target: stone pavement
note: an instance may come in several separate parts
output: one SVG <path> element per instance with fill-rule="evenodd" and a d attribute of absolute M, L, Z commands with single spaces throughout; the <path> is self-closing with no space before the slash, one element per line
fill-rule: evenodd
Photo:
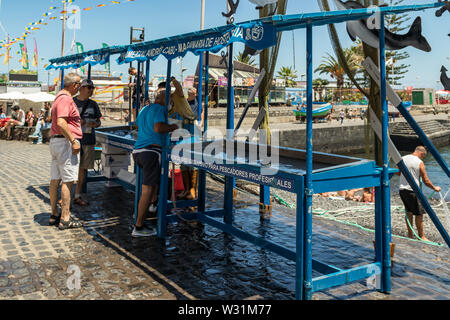
<path fill-rule="evenodd" d="M 295 263 L 227 235 L 209 226 L 171 225 L 168 229 L 168 236 L 164 241 L 155 237 L 144 239 L 134 239 L 130 236 L 134 195 L 120 188 L 106 189 L 103 182 L 89 184 L 87 198 L 92 204 L 87 210 L 74 207 L 74 213 L 86 223 L 83 229 L 63 232 L 47 225 L 50 212 L 48 192 L 49 178 L 49 154 L 47 145 L 33 146 L 23 142 L 0 142 L 0 299 L 262 299 L 294 299 Z M 396 250 L 393 267 L 392 294 L 385 295 L 369 288 L 364 281 L 314 294 L 313 299 L 362 299 L 366 300 L 401 299 L 450 299 L 450 250 L 395 238 Z M 374 234 L 314 217 L 313 257 L 342 268 L 373 262 L 374 251 L 372 245 Z M 256 234 L 263 235 L 269 240 L 294 248 L 295 212 L 275 204 L 272 220 L 260 221 L 256 206 L 257 198 L 239 192 L 235 225 Z M 208 206 L 220 207 L 223 193 L 222 188 L 209 181 Z M 81 286 L 77 290 L 77 278 Z"/>

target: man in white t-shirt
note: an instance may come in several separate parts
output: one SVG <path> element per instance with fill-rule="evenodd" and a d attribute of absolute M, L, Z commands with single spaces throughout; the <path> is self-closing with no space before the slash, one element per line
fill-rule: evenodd
<path fill-rule="evenodd" d="M 414 214 L 419 237 L 425 241 L 429 241 L 424 234 L 424 229 L 423 216 L 424 210 L 413 190 L 403 175 L 400 174 L 400 196 L 407 212 L 407 220 L 406 221 L 408 233 L 408 237 L 413 238 L 413 232 L 409 225 L 412 227 L 412 220 Z M 427 155 L 427 150 L 422 146 L 418 146 L 413 154 L 405 156 L 402 159 L 418 186 L 420 186 L 420 178 L 425 185 L 437 192 L 441 191 L 441 187 L 434 186 L 428 177 L 423 160 Z"/>

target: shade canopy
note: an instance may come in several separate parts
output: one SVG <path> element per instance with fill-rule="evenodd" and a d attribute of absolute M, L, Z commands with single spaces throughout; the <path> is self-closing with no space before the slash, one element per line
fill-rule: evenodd
<path fill-rule="evenodd" d="M 137 61 L 143 62 L 156 59 L 162 55 L 169 60 L 179 57 L 183 57 L 189 52 L 199 55 L 207 51 L 216 53 L 235 42 L 241 42 L 256 50 L 261 50 L 275 45 L 278 32 L 306 28 L 307 25 L 318 26 L 368 18 L 376 13 L 382 13 L 387 15 L 443 7 L 444 2 L 428 3 L 430 4 L 387 7 L 379 7 L 336 11 L 287 15 L 277 15 L 260 19 L 213 28 L 136 44 L 103 48 L 50 60 L 50 65 L 45 69 L 60 69 L 79 68 L 85 65 L 105 64 L 110 62 L 110 55 L 119 54 L 117 62 L 121 64 Z"/>
<path fill-rule="evenodd" d="M 45 102 L 52 102 L 54 101 L 56 96 L 45 92 L 37 92 L 39 93 L 26 94 L 24 99 L 29 100 L 36 103 Z"/>
<path fill-rule="evenodd" d="M 11 92 L 0 94 L 0 100 L 18 100 L 25 99 L 26 95 L 20 92 L 14 91 L 12 92 Z"/>

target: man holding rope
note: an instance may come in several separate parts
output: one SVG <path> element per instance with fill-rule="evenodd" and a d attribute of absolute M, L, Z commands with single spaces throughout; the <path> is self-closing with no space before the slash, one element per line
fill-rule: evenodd
<path fill-rule="evenodd" d="M 424 234 L 424 227 L 423 216 L 424 210 L 413 190 L 405 178 L 401 173 L 397 173 L 400 175 L 400 196 L 405 207 L 407 216 L 406 221 L 409 238 L 413 238 L 413 232 L 412 228 L 413 214 L 415 217 L 415 221 L 419 237 L 425 241 L 429 241 Z M 420 179 L 422 179 L 424 184 L 435 191 L 440 193 L 441 188 L 437 186 L 434 186 L 428 177 L 423 159 L 427 156 L 427 150 L 422 146 L 418 146 L 415 150 L 413 154 L 409 155 L 403 157 L 403 161 L 413 177 L 417 185 L 420 185 Z"/>

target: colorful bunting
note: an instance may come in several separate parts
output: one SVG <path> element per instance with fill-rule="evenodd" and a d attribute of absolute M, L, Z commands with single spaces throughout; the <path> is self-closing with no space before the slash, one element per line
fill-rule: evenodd
<path fill-rule="evenodd" d="M 21 61 L 28 69 L 28 57 L 27 57 L 25 40 L 32 32 L 37 31 L 42 29 L 36 26 L 41 25 L 49 25 L 45 21 L 46 18 L 50 21 L 58 20 L 58 16 L 54 16 L 55 12 L 58 14 L 57 10 L 61 8 L 56 6 L 51 6 L 42 14 L 42 18 L 34 22 L 28 23 L 24 33 L 23 33 L 21 37 L 11 38 L 7 38 L 3 40 L 0 40 L 0 49 L 4 47 L 8 50 L 5 55 L 4 64 L 8 64 L 11 58 L 10 50 L 11 46 L 19 42 L 20 41 L 24 41 L 24 45 L 20 44 L 20 50 L 18 52 L 19 55 L 22 50 L 22 57 Z M 80 10 L 73 10 L 69 12 L 68 10 L 63 10 L 58 13 L 60 14 L 76 14 L 82 10 L 86 12 L 91 10 L 96 7 L 96 8 L 100 8 L 105 7 L 109 4 L 103 3 L 97 5 L 84 8 Z M 125 2 L 133 2 L 136 0 L 126 0 L 122 1 L 110 1 L 111 5 L 116 5 L 121 4 Z M 71 4 L 75 2 L 74 0 L 62 0 L 61 3 L 64 4 L 64 3 Z M 37 65 L 37 57 L 35 59 L 34 55 L 32 65 Z M 37 50 L 35 44 L 35 55 L 37 56 Z"/>

